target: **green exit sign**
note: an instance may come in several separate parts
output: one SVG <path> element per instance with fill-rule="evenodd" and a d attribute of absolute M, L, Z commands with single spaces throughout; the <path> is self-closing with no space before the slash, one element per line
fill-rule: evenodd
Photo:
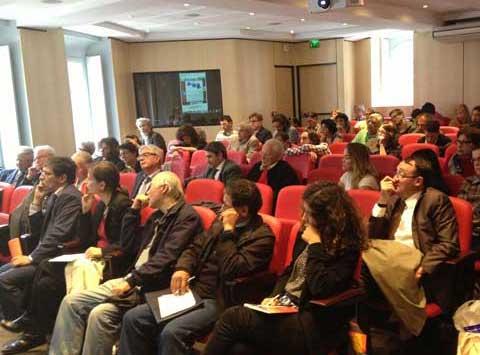
<path fill-rule="evenodd" d="M 309 41 L 310 47 L 311 48 L 319 48 L 320 44 L 320 40 L 318 39 L 312 39 Z"/>

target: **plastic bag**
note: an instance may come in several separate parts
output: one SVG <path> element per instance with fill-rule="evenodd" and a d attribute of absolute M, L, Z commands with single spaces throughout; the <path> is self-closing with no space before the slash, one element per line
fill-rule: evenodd
<path fill-rule="evenodd" d="M 473 300 L 465 303 L 457 310 L 453 318 L 455 326 L 459 333 L 457 352 L 457 355 L 480 355 L 480 301 Z"/>

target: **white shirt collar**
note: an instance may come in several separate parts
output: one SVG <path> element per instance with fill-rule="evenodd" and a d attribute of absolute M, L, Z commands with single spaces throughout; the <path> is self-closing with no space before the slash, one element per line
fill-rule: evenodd
<path fill-rule="evenodd" d="M 420 196 L 421 192 L 416 192 L 418 193 L 415 193 L 409 197 L 404 201 L 406 206 L 406 207 L 411 208 L 415 206 Z"/>

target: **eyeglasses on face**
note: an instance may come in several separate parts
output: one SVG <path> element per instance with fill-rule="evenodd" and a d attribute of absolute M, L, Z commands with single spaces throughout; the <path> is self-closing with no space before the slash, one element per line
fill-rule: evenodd
<path fill-rule="evenodd" d="M 407 173 L 403 171 L 397 171 L 394 176 L 394 177 L 403 178 L 401 179 L 408 178 L 415 178 L 419 176 L 417 175 L 407 175 Z"/>

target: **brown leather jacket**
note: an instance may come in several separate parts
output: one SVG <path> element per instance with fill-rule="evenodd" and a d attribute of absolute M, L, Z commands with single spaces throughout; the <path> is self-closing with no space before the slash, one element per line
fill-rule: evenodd
<path fill-rule="evenodd" d="M 447 195 L 433 188 L 427 188 L 420 195 L 414 211 L 412 230 L 415 247 L 421 251 L 424 255 L 421 265 L 426 273 L 432 274 L 438 265 L 445 261 L 454 257 L 459 253 L 458 232 L 458 227 L 454 210 L 452 205 Z M 380 239 L 394 239 L 394 231 L 392 227 L 392 218 L 400 204 L 400 198 L 397 196 L 392 196 L 388 202 L 386 212 L 384 217 L 379 218 L 371 216 L 369 223 L 369 237 Z"/>

